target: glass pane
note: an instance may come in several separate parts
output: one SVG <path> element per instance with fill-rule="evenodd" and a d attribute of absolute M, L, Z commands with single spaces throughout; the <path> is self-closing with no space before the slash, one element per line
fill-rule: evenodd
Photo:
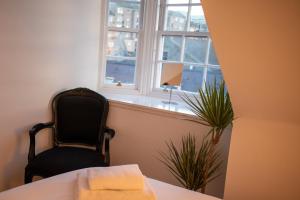
<path fill-rule="evenodd" d="M 188 4 L 189 2 L 189 0 L 167 0 L 167 4 Z"/>
<path fill-rule="evenodd" d="M 185 45 L 184 62 L 201 63 L 201 64 L 205 62 L 206 55 L 208 42 L 208 38 L 206 37 L 186 37 Z"/>
<path fill-rule="evenodd" d="M 180 61 L 181 50 L 182 44 L 182 37 L 178 36 L 164 36 L 163 39 L 163 51 L 162 60 L 176 61 Z"/>
<path fill-rule="evenodd" d="M 204 71 L 204 67 L 192 65 L 184 65 L 184 67 L 182 77 L 181 90 L 189 91 L 192 92 L 196 92 L 201 88 L 202 88 L 203 75 Z"/>
<path fill-rule="evenodd" d="M 135 33 L 123 32 L 109 31 L 108 34 L 107 51 L 107 55 L 114 56 L 134 57 L 136 56 L 137 41 L 137 34 Z"/>
<path fill-rule="evenodd" d="M 209 57 L 208 63 L 214 65 L 219 65 L 219 63 L 214 49 L 213 44 L 214 43 L 210 42 L 210 46 Z"/>
<path fill-rule="evenodd" d="M 200 3 L 200 0 L 192 0 L 192 3 Z"/>
<path fill-rule="evenodd" d="M 170 31 L 185 31 L 186 29 L 187 18 L 188 8 L 187 6 L 169 6 L 167 7 L 166 18 L 166 25 L 165 30 Z"/>
<path fill-rule="evenodd" d="M 133 28 L 139 28 L 139 23 L 140 7 L 140 3 L 137 1 L 115 1 L 111 0 L 109 1 L 108 20 L 108 26 L 112 27 Z"/>
<path fill-rule="evenodd" d="M 190 25 L 189 31 L 196 32 L 208 32 L 208 28 L 206 22 L 204 14 L 202 7 L 203 6 L 192 6 L 191 8 Z"/>
<path fill-rule="evenodd" d="M 213 84 L 216 80 L 217 85 L 221 83 L 220 82 L 223 80 L 223 76 L 220 68 L 212 68 L 208 67 L 207 69 L 207 73 L 206 84 L 212 85 L 210 84 Z"/>
<path fill-rule="evenodd" d="M 112 58 L 108 58 L 106 64 L 106 70 L 105 83 L 107 84 L 114 83 L 118 83 L 119 81 L 124 84 L 134 84 L 135 69 L 136 61 L 134 60 L 118 59 Z"/>

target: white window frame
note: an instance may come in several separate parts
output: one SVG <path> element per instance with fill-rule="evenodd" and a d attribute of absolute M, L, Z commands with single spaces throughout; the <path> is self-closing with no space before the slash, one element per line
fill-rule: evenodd
<path fill-rule="evenodd" d="M 188 12 L 188 16 L 191 11 L 191 5 L 199 6 L 202 3 L 191 3 L 193 0 L 189 0 L 190 4 L 166 4 L 166 0 L 141 0 L 141 13 L 140 17 L 141 21 L 140 29 L 138 37 L 138 47 L 136 59 L 135 86 L 129 85 L 116 86 L 115 84 L 107 85 L 109 84 L 104 84 L 106 69 L 106 55 L 107 33 L 110 30 L 120 31 L 123 28 L 109 28 L 107 25 L 108 0 L 102 0 L 100 7 L 101 11 L 100 22 L 99 69 L 98 90 L 110 93 L 123 94 L 145 95 L 162 98 L 169 98 L 169 93 L 164 92 L 162 88 L 156 88 L 157 84 L 161 77 L 160 75 L 159 62 L 163 62 L 159 59 L 162 53 L 162 36 L 165 35 L 199 37 L 204 36 L 209 38 L 206 57 L 203 66 L 208 66 L 214 68 L 219 68 L 219 65 L 212 65 L 208 64 L 208 58 L 210 49 L 210 36 L 209 32 L 199 32 L 177 31 L 164 31 L 163 29 L 166 22 L 165 17 L 167 5 L 176 6 L 189 6 Z M 179 90 L 174 93 L 181 94 L 184 92 L 188 94 L 196 94 L 192 92 L 182 91 Z M 173 95 L 175 100 L 182 100 L 177 95 Z M 205 71 L 204 73 L 206 79 L 207 67 L 204 67 Z M 188 17 L 187 25 L 188 27 L 190 18 Z M 184 50 L 184 43 L 181 49 Z M 199 63 L 195 64 L 199 66 Z"/>
<path fill-rule="evenodd" d="M 109 27 L 108 24 L 108 13 L 109 0 L 102 0 L 100 4 L 101 15 L 100 18 L 100 30 L 99 53 L 99 62 L 98 89 L 101 90 L 113 92 L 117 93 L 132 94 L 137 94 L 140 83 L 140 78 L 141 70 L 140 68 L 142 60 L 142 53 L 141 49 L 143 48 L 142 42 L 144 37 L 144 27 L 145 27 L 143 23 L 145 15 L 145 7 L 144 5 L 146 1 L 145 0 L 141 0 L 141 4 L 140 17 L 139 16 L 140 22 L 138 29 L 129 28 Z M 134 84 L 122 84 L 122 86 L 117 86 L 117 84 L 105 84 L 106 66 L 106 62 L 108 57 L 115 58 L 125 58 L 121 56 L 110 56 L 106 55 L 107 42 L 108 40 L 107 36 L 109 31 L 136 33 L 137 34 L 138 42 L 136 57 L 132 58 L 126 56 L 126 59 L 131 60 L 136 60 L 135 72 L 134 79 Z M 117 1 L 123 1 L 121 0 L 114 0 Z"/>
<path fill-rule="evenodd" d="M 174 7 L 179 6 L 188 6 L 188 11 L 187 16 L 188 16 L 186 24 L 186 30 L 188 30 L 190 25 L 190 15 L 192 6 L 202 6 L 202 4 L 196 3 L 192 3 L 192 0 L 189 0 L 189 3 L 183 4 L 166 4 L 167 0 L 161 0 L 160 9 L 157 39 L 157 43 L 156 45 L 158 50 L 156 53 L 154 69 L 154 79 L 152 87 L 152 91 L 151 96 L 155 96 L 159 97 L 163 96 L 166 97 L 169 95 L 164 92 L 162 88 L 159 88 L 161 76 L 161 71 L 160 64 L 167 63 L 179 63 L 199 65 L 203 66 L 204 70 L 202 82 L 202 89 L 205 87 L 204 83 L 206 82 L 207 74 L 208 67 L 220 69 L 220 65 L 215 65 L 209 64 L 209 55 L 211 43 L 211 38 L 209 32 L 200 32 L 178 31 L 165 31 L 164 29 L 167 22 L 166 17 L 167 7 L 170 6 Z M 184 51 L 185 45 L 185 37 L 208 37 L 208 43 L 206 52 L 205 61 L 203 64 L 186 62 L 183 62 Z M 180 61 L 168 61 L 162 60 L 163 47 L 163 36 L 182 36 L 183 39 L 182 42 L 181 56 Z M 179 95 L 184 93 L 191 94 L 196 94 L 192 92 L 180 90 L 174 91 Z M 178 97 L 177 100 L 181 100 Z"/>

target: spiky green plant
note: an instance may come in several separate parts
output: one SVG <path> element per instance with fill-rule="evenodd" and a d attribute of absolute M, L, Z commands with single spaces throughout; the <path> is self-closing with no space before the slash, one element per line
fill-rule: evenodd
<path fill-rule="evenodd" d="M 219 141 L 225 128 L 232 123 L 234 115 L 229 95 L 225 88 L 225 83 L 223 80 L 218 86 L 215 80 L 212 85 L 205 85 L 205 90 L 199 89 L 197 97 L 196 95 L 189 96 L 185 93 L 181 97 L 190 108 L 191 110 L 198 118 L 197 122 L 201 124 L 206 126 L 210 126 L 211 128 L 209 132 L 212 136 L 211 139 L 212 143 L 216 145 Z"/>
<path fill-rule="evenodd" d="M 218 172 L 220 168 L 222 163 L 220 159 L 220 152 L 216 151 L 211 152 L 212 143 L 208 139 L 204 138 L 201 145 L 199 149 L 197 149 L 195 136 L 191 136 L 190 133 L 188 136 L 182 137 L 181 146 L 179 150 L 172 141 L 168 142 L 167 141 L 168 153 L 161 153 L 161 161 L 167 166 L 169 170 L 172 174 L 185 188 L 196 191 L 201 188 L 201 192 L 205 193 L 206 184 L 213 180 L 220 175 Z"/>

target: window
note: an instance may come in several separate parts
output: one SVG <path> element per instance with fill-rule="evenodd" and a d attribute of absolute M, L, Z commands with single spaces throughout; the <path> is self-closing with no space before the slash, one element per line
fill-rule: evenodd
<path fill-rule="evenodd" d="M 108 0 L 106 6 L 107 12 L 106 20 L 105 25 L 106 23 L 105 37 L 106 35 L 105 53 L 105 75 L 104 84 L 109 85 L 125 85 L 132 86 L 136 85 L 136 78 L 137 66 L 139 61 L 138 56 L 139 43 L 140 43 L 139 37 L 142 24 L 142 8 L 142 0 Z"/>
<path fill-rule="evenodd" d="M 106 16 L 103 23 L 103 36 L 101 40 L 103 43 L 102 47 L 103 51 L 101 55 L 103 77 L 100 78 L 102 87 L 108 86 L 121 89 L 126 88 L 134 89 L 143 94 L 162 93 L 161 84 L 161 73 L 163 68 L 173 66 L 177 69 L 181 64 L 182 72 L 181 83 L 177 90 L 182 91 L 195 92 L 206 84 L 211 84 L 215 80 L 218 82 L 223 79 L 219 64 L 211 41 L 200 0 L 103 0 L 103 11 Z"/>
<path fill-rule="evenodd" d="M 199 0 L 164 0 L 161 7 L 160 20 L 158 30 L 158 54 L 156 58 L 156 72 L 154 88 L 160 88 L 161 70 L 166 66 L 174 65 L 175 68 L 178 64 L 183 65 L 181 84 L 178 90 L 182 90 L 191 92 L 195 92 L 206 84 L 212 83 L 216 79 L 217 82 L 223 79 L 221 74 L 220 67 L 213 48 L 212 42 L 209 36 L 208 29 L 204 16 L 203 10 Z"/>

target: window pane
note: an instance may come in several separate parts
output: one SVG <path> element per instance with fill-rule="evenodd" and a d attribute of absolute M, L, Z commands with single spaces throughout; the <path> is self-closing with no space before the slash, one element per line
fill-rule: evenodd
<path fill-rule="evenodd" d="M 190 25 L 189 31 L 196 32 L 208 32 L 208 28 L 206 22 L 204 14 L 202 7 L 203 6 L 192 6 L 191 8 Z"/>
<path fill-rule="evenodd" d="M 206 84 L 209 84 L 210 85 L 214 83 L 215 80 L 217 84 L 221 84 L 220 83 L 223 79 L 222 73 L 220 69 L 221 68 L 212 68 L 208 67 L 207 72 Z"/>
<path fill-rule="evenodd" d="M 162 60 L 179 61 L 180 61 L 180 57 L 182 44 L 182 37 L 178 36 L 164 36 L 163 39 L 163 51 Z"/>
<path fill-rule="evenodd" d="M 108 58 L 107 61 L 106 66 L 106 70 L 105 83 L 107 84 L 112 83 L 116 83 L 120 81 L 121 83 L 130 84 L 134 84 L 135 68 L 136 62 L 135 60 L 117 59 L 112 58 Z"/>
<path fill-rule="evenodd" d="M 209 59 L 208 63 L 214 65 L 219 65 L 219 63 L 216 55 L 215 52 L 212 41 L 210 44 Z"/>
<path fill-rule="evenodd" d="M 137 41 L 137 34 L 135 33 L 123 32 L 109 31 L 108 34 L 107 51 L 107 55 L 115 56 L 134 57 L 136 56 Z"/>
<path fill-rule="evenodd" d="M 204 71 L 204 67 L 192 65 L 184 65 L 184 67 L 182 77 L 181 90 L 189 91 L 192 92 L 196 92 L 202 87 L 203 75 Z"/>
<path fill-rule="evenodd" d="M 200 3 L 200 0 L 192 0 L 192 3 Z"/>
<path fill-rule="evenodd" d="M 140 3 L 137 1 L 115 1 L 111 0 L 109 1 L 108 20 L 108 26 L 112 27 L 133 28 L 139 28 L 139 23 L 140 7 Z"/>
<path fill-rule="evenodd" d="M 167 4 L 185 4 L 189 3 L 189 0 L 167 0 Z"/>
<path fill-rule="evenodd" d="M 186 37 L 185 45 L 184 62 L 201 63 L 201 64 L 205 62 L 206 52 L 207 52 L 208 38 L 206 37 Z"/>
<path fill-rule="evenodd" d="M 165 30 L 170 31 L 185 31 L 186 29 L 187 18 L 188 8 L 187 6 L 168 6 L 166 16 L 167 16 L 166 21 L 167 22 L 166 25 Z"/>

